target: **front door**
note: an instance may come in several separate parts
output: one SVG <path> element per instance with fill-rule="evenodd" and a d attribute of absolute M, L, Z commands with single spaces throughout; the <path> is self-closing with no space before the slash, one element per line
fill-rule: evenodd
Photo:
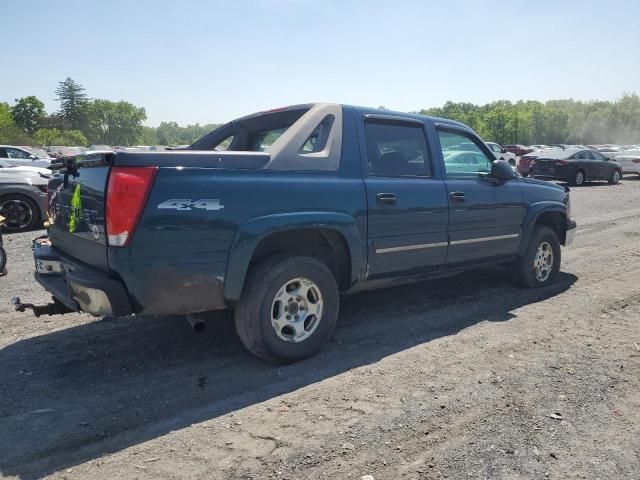
<path fill-rule="evenodd" d="M 449 246 L 446 264 L 451 267 L 483 262 L 514 255 L 517 251 L 521 239 L 522 225 L 526 211 L 519 180 L 499 181 L 490 176 L 492 156 L 482 141 L 469 131 L 448 126 L 438 126 L 438 135 L 444 160 L 445 178 L 449 204 Z"/>
<path fill-rule="evenodd" d="M 414 275 L 440 269 L 445 261 L 447 250 L 448 201 L 444 182 L 435 176 L 425 137 L 424 124 L 418 120 L 374 115 L 365 117 L 363 149 L 366 153 L 365 181 L 368 209 L 368 279 Z"/>

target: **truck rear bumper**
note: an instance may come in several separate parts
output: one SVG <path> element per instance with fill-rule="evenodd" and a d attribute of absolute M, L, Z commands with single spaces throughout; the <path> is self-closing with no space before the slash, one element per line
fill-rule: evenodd
<path fill-rule="evenodd" d="M 133 313 L 131 302 L 123 284 L 106 273 L 76 262 L 49 245 L 40 245 L 36 243 L 34 247 L 34 257 L 36 264 L 35 279 L 58 300 L 73 311 L 82 311 L 97 316 L 113 315 L 120 316 Z"/>

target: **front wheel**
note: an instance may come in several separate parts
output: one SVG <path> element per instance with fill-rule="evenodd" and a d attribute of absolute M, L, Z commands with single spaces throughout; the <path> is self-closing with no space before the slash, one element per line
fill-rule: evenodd
<path fill-rule="evenodd" d="M 620 171 L 616 168 L 612 173 L 611 177 L 609 178 L 608 182 L 610 185 L 614 185 L 618 184 L 622 176 Z"/>
<path fill-rule="evenodd" d="M 540 225 L 535 228 L 525 253 L 515 262 L 515 272 L 518 283 L 525 287 L 531 288 L 545 286 L 553 283 L 559 271 L 561 256 L 560 242 L 557 235 L 554 230 L 546 226 Z"/>
<path fill-rule="evenodd" d="M 319 351 L 329 338 L 333 331 L 337 322 L 339 306 L 339 293 L 333 274 L 324 264 L 315 258 L 299 256 L 293 257 L 276 256 L 259 263 L 251 268 L 240 300 L 235 310 L 235 323 L 238 336 L 246 348 L 256 356 L 274 363 L 290 363 L 310 357 Z"/>

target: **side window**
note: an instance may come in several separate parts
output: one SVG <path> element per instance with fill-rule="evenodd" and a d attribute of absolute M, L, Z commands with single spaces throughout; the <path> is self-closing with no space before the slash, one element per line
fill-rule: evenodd
<path fill-rule="evenodd" d="M 9 158 L 7 153 L 6 148 L 0 148 L 0 158 Z"/>
<path fill-rule="evenodd" d="M 424 130 L 422 126 L 418 125 L 394 123 L 387 123 L 383 121 L 369 121 L 365 121 L 365 130 L 369 171 L 373 175 L 397 177 L 409 176 L 414 177 L 431 177 L 431 166 L 428 153 Z"/>
<path fill-rule="evenodd" d="M 30 155 L 26 152 L 13 148 L 6 148 L 7 156 L 9 158 L 24 159 L 28 159 Z"/>
<path fill-rule="evenodd" d="M 603 161 L 607 159 L 605 156 L 597 152 L 591 151 L 590 153 L 593 159 L 596 160 Z"/>
<path fill-rule="evenodd" d="M 500 146 L 496 144 L 491 144 L 490 146 L 492 150 L 493 151 L 497 153 L 502 153 L 502 150 Z"/>
<path fill-rule="evenodd" d="M 476 143 L 468 136 L 463 133 L 440 129 L 439 128 L 438 133 L 444 161 L 445 170 L 448 177 L 477 177 L 477 176 L 490 173 L 493 159 L 488 157 Z"/>
<path fill-rule="evenodd" d="M 582 151 L 575 155 L 575 158 L 578 159 L 586 160 L 587 159 L 592 159 L 590 152 L 586 151 Z"/>
<path fill-rule="evenodd" d="M 335 118 L 334 115 L 327 115 L 314 130 L 307 139 L 299 152 L 303 154 L 320 152 L 324 150 Z"/>
<path fill-rule="evenodd" d="M 215 151 L 227 151 L 232 142 L 235 136 L 231 135 L 226 138 L 217 144 L 214 148 Z"/>

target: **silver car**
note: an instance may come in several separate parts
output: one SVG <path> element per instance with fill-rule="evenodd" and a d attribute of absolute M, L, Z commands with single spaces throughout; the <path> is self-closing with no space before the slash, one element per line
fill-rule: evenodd
<path fill-rule="evenodd" d="M 52 159 L 48 157 L 44 158 L 41 158 L 35 153 L 22 147 L 7 145 L 0 145 L 0 159 L 3 159 L 12 165 L 19 166 L 26 166 L 46 168 L 50 168 Z"/>
<path fill-rule="evenodd" d="M 47 208 L 46 203 L 48 179 L 36 173 L 26 172 L 22 175 L 14 174 L 0 174 L 0 216 L 5 217 L 3 229 L 7 232 L 18 232 L 36 228 L 42 228 L 46 215 Z"/>

